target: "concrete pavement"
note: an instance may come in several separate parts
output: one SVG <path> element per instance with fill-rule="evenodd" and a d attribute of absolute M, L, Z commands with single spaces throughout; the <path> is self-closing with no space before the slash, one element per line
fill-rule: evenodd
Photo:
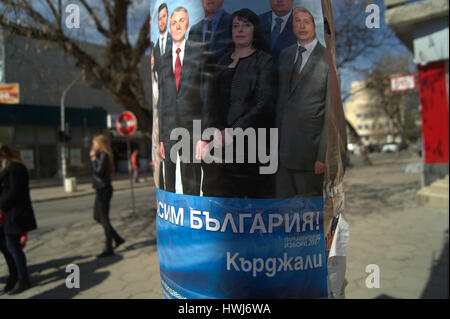
<path fill-rule="evenodd" d="M 361 166 L 357 161 L 348 171 L 345 179 L 346 197 L 346 219 L 350 226 L 350 244 L 346 276 L 348 283 L 346 290 L 346 298 L 448 298 L 448 211 L 419 207 L 414 200 L 415 193 L 420 187 L 420 174 L 404 174 L 402 167 L 419 159 L 404 158 L 399 160 L 389 159 L 374 160 L 375 165 L 368 167 Z M 35 236 L 31 231 L 26 251 L 33 288 L 15 297 L 4 295 L 0 298 L 162 298 L 161 291 L 155 229 L 154 187 L 149 179 L 137 187 L 146 187 L 149 192 L 149 207 L 133 214 L 129 211 L 115 212 L 111 217 L 113 225 L 128 241 L 116 251 L 118 256 L 99 260 L 95 257 L 103 248 L 104 233 L 101 227 L 92 220 L 81 221 Z M 65 280 L 68 275 L 65 271 L 68 264 L 77 264 L 80 269 L 80 288 L 66 289 Z M 365 282 L 368 275 L 365 271 L 368 264 L 377 264 L 380 269 L 380 288 L 367 289 Z M 60 194 L 63 188 L 32 189 L 33 200 L 49 200 Z M 4 260 L 0 257 L 0 282 L 5 282 L 7 274 Z M 81 192 L 92 192 L 89 184 L 79 186 Z M 127 180 L 114 183 L 115 188 L 126 187 Z"/>

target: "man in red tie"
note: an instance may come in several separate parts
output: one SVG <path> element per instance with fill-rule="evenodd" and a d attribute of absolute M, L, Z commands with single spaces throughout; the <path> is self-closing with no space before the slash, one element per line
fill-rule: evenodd
<path fill-rule="evenodd" d="M 176 163 L 177 157 L 181 160 L 180 165 L 183 194 L 194 195 L 200 195 L 201 163 L 193 163 L 192 158 L 195 150 L 192 146 L 198 137 L 193 136 L 193 120 L 201 120 L 204 101 L 202 97 L 202 71 L 205 65 L 205 56 L 201 45 L 190 41 L 186 39 L 186 33 L 189 27 L 189 13 L 184 7 L 177 7 L 173 12 L 170 19 L 170 32 L 173 42 L 172 49 L 163 56 L 159 67 L 160 75 L 158 108 L 160 119 L 160 132 L 161 156 L 164 161 L 164 174 L 165 190 L 175 193 L 176 177 Z M 181 154 L 181 152 L 171 154 L 171 149 L 179 140 L 180 136 L 175 136 L 171 139 L 171 132 L 178 127 L 187 130 L 190 135 L 190 154 Z"/>

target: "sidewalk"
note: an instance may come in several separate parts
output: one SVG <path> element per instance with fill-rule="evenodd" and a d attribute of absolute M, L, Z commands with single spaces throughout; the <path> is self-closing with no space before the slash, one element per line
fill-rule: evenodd
<path fill-rule="evenodd" d="M 147 181 L 137 184 L 137 188 L 144 188 L 148 189 L 150 199 L 148 205 L 149 209 L 137 210 L 134 214 L 130 211 L 115 211 L 110 221 L 116 229 L 127 241 L 116 250 L 116 256 L 97 260 L 96 255 L 104 249 L 104 232 L 101 226 L 91 219 L 78 222 L 42 233 L 30 232 L 28 243 L 25 249 L 30 277 L 33 287 L 21 294 L 14 296 L 0 294 L 0 298 L 15 299 L 30 298 L 34 299 L 109 298 L 162 298 L 159 275 L 159 265 L 156 247 L 155 210 L 149 207 L 154 207 L 155 189 L 152 182 Z M 62 199 L 68 196 L 83 196 L 94 192 L 88 184 L 83 184 L 77 194 L 64 194 L 61 187 L 41 189 L 34 193 L 34 199 L 45 201 L 54 198 Z M 80 272 L 80 288 L 67 289 L 65 282 L 67 276 L 66 267 L 71 264 L 79 265 Z M 0 280 L 2 289 L 7 277 L 7 268 L 3 258 L 0 258 Z M 129 181 L 113 182 L 115 189 L 129 189 Z"/>
<path fill-rule="evenodd" d="M 404 166 L 418 159 L 408 159 L 375 161 L 372 167 L 362 166 L 357 163 L 348 170 L 345 181 L 346 197 L 345 218 L 350 226 L 350 242 L 346 276 L 348 283 L 346 290 L 346 298 L 448 298 L 448 235 L 449 211 L 419 207 L 414 200 L 415 193 L 420 187 L 420 173 L 406 174 L 401 170 Z M 85 221 L 47 232 L 37 238 L 31 233 L 26 251 L 33 288 L 17 296 L 4 295 L 0 298 L 162 298 L 156 245 L 155 213 L 155 189 L 152 182 L 147 181 L 136 187 L 148 187 L 149 193 L 148 209 L 133 214 L 129 211 L 120 212 L 111 222 L 128 241 L 116 251 L 118 256 L 99 260 L 95 257 L 103 247 L 103 230 L 93 221 Z M 65 279 L 70 274 L 65 272 L 66 266 L 73 263 L 80 267 L 80 289 L 67 289 Z M 365 271 L 368 264 L 377 264 L 380 269 L 380 288 L 367 289 L 365 282 L 368 275 Z M 54 196 L 63 196 L 59 187 L 32 191 L 35 200 L 49 200 Z M 4 260 L 0 257 L 0 282 L 4 283 L 7 275 Z M 87 185 L 81 185 L 79 195 L 94 191 Z M 129 181 L 116 181 L 114 187 L 129 187 Z"/>
<path fill-rule="evenodd" d="M 72 193 L 67 193 L 62 186 L 39 187 L 30 189 L 30 195 L 33 203 L 37 203 L 55 200 L 60 200 L 70 198 L 75 198 L 90 195 L 95 193 L 95 191 L 92 187 L 91 179 L 82 179 L 81 181 L 82 183 L 77 185 L 77 191 Z M 115 191 L 130 189 L 130 180 L 125 178 L 121 178 L 112 181 L 113 187 Z M 134 183 L 134 188 L 138 188 L 147 187 L 154 185 L 153 176 L 145 176 L 140 178 L 139 179 L 140 183 Z"/>

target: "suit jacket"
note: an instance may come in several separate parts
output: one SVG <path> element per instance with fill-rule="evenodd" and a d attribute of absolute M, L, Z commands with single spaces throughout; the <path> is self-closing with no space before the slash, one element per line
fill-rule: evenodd
<path fill-rule="evenodd" d="M 280 54 L 279 75 L 280 81 L 277 111 L 277 119 L 280 136 L 280 162 L 287 168 L 305 171 L 314 171 L 314 164 L 316 160 L 325 162 L 328 133 L 328 121 L 330 98 L 328 82 L 328 64 L 326 58 L 326 49 L 318 42 L 300 74 L 291 86 L 290 81 L 298 45 L 296 44 L 286 49 Z"/>
<path fill-rule="evenodd" d="M 155 47 L 154 46 L 154 50 L 155 68 L 157 72 L 158 70 L 158 68 L 161 62 L 161 50 L 159 42 L 161 42 L 159 40 L 160 38 L 158 37 L 157 43 Z M 170 34 L 170 32 L 168 32 L 167 35 L 167 39 L 165 51 L 166 53 L 171 50 L 172 50 L 172 38 Z"/>
<path fill-rule="evenodd" d="M 210 56 L 214 59 L 218 59 L 228 48 L 232 44 L 231 38 L 230 19 L 231 15 L 224 11 L 217 26 L 210 43 L 207 43 L 205 50 L 209 51 Z M 203 43 L 203 19 L 192 27 L 189 33 L 189 40 L 194 42 Z"/>
<path fill-rule="evenodd" d="M 273 56 L 276 62 L 278 62 L 281 51 L 297 42 L 297 40 L 293 32 L 293 18 L 291 14 L 282 32 L 279 36 L 277 40 L 276 44 L 274 48 L 271 53 L 271 45 L 272 23 L 272 11 L 270 11 L 261 15 L 260 16 L 260 27 L 261 33 L 264 39 L 264 50 L 269 53 Z"/>
<path fill-rule="evenodd" d="M 176 142 L 170 140 L 170 134 L 173 129 L 178 127 L 187 129 L 191 134 L 191 138 L 193 138 L 192 134 L 193 120 L 201 120 L 204 100 L 202 96 L 203 84 L 203 70 L 205 58 L 203 51 L 202 46 L 187 39 L 185 49 L 185 53 L 181 72 L 178 92 L 177 93 L 172 57 L 172 50 L 167 51 L 161 60 L 159 75 L 159 97 L 158 102 L 160 133 L 160 141 L 169 145 Z"/>
<path fill-rule="evenodd" d="M 0 180 L 1 185 L 0 202 L 0 210 L 2 210 L 4 215 L 4 220 L 3 227 L 6 234 L 16 235 L 36 229 L 37 225 L 31 202 L 29 190 L 29 177 L 27 169 L 22 163 L 12 162 L 8 168 L 4 171 Z"/>

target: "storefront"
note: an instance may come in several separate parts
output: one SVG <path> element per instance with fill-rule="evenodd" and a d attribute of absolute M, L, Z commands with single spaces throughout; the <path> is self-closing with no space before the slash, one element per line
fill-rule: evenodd
<path fill-rule="evenodd" d="M 61 176 L 61 143 L 58 139 L 58 134 L 60 127 L 60 108 L 55 106 L 23 105 L 25 104 L 12 105 L 0 104 L 0 142 L 8 144 L 19 151 L 21 156 L 29 170 L 31 179 L 55 179 Z M 89 174 L 89 152 L 91 139 L 94 135 L 106 132 L 106 111 L 101 108 L 84 109 L 76 108 L 66 108 L 66 118 L 69 129 L 70 139 L 67 143 L 68 149 L 68 173 L 72 176 L 81 176 Z"/>

